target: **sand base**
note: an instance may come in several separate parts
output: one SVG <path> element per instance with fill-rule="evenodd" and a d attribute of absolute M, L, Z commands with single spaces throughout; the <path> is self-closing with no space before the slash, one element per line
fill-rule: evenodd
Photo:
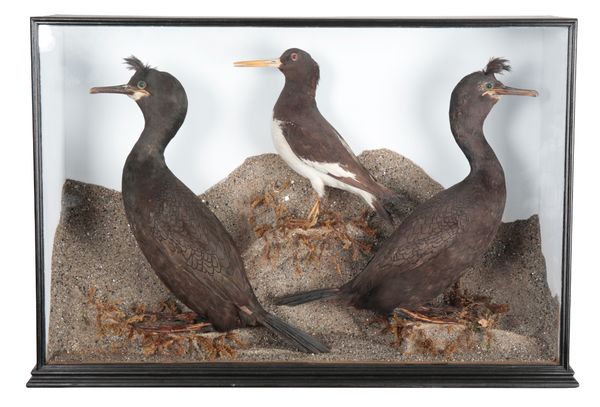
<path fill-rule="evenodd" d="M 48 339 L 48 363 L 198 362 L 203 360 L 236 361 L 360 361 L 414 363 L 432 362 L 497 363 L 556 363 L 557 354 L 559 305 L 548 289 L 537 216 L 524 220 L 503 224 L 494 243 L 482 260 L 461 278 L 460 287 L 472 294 L 485 296 L 497 304 L 506 304 L 509 311 L 478 324 L 454 325 L 413 322 L 407 323 L 400 339 L 390 331 L 381 332 L 384 326 L 373 313 L 344 306 L 335 302 L 319 302 L 293 307 L 278 307 L 271 305 L 274 296 L 311 288 L 340 285 L 358 273 L 392 230 L 371 216 L 362 216 L 366 207 L 360 199 L 342 191 L 329 190 L 323 209 L 339 215 L 343 221 L 325 212 L 321 221 L 331 220 L 307 232 L 287 229 L 276 224 L 286 217 L 305 217 L 315 198 L 308 182 L 291 171 L 275 154 L 265 154 L 247 160 L 227 178 L 201 196 L 234 237 L 242 252 L 249 278 L 259 298 L 266 308 L 328 344 L 332 350 L 330 354 L 312 355 L 296 352 L 262 327 L 235 330 L 236 337 L 247 345 L 243 347 L 220 334 L 202 334 L 204 347 L 189 340 L 169 340 L 150 346 L 142 335 L 128 333 L 123 324 L 142 306 L 154 310 L 162 302 L 175 300 L 154 274 L 139 250 L 127 224 L 119 193 L 105 188 L 68 180 L 64 188 L 62 217 L 55 236 L 52 266 L 50 323 Z M 405 200 L 394 208 L 394 220 L 396 225 L 417 205 L 441 190 L 440 186 L 408 159 L 387 150 L 363 152 L 359 158 L 378 180 L 405 195 Z"/>

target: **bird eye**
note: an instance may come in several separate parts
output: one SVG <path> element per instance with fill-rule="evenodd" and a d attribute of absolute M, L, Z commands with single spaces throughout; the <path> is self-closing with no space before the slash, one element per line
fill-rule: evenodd
<path fill-rule="evenodd" d="M 298 53 L 294 52 L 290 55 L 290 59 L 295 62 L 296 61 L 298 60 Z"/>
<path fill-rule="evenodd" d="M 488 89 L 492 89 L 494 87 L 493 83 L 489 82 L 485 84 L 485 87 Z"/>
<path fill-rule="evenodd" d="M 145 89 L 147 85 L 145 81 L 140 81 L 137 83 L 137 87 L 140 89 Z"/>

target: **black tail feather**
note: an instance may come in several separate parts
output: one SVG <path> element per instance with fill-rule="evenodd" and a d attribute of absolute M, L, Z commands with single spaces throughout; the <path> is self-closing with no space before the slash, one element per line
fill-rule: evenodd
<path fill-rule="evenodd" d="M 291 345 L 306 353 L 329 353 L 329 348 L 314 338 L 303 332 L 299 329 L 292 326 L 272 314 L 265 312 L 264 314 L 260 315 L 258 319 L 261 324 L 285 340 Z"/>
<path fill-rule="evenodd" d="M 397 214 L 406 213 L 410 213 L 418 203 L 403 192 L 397 192 L 381 184 L 379 184 L 380 189 L 376 195 L 376 199 L 372 204 L 379 216 L 391 225 L 392 223 L 391 213 Z"/>
<path fill-rule="evenodd" d="M 336 288 L 327 288 L 325 289 L 318 289 L 284 296 L 277 298 L 274 303 L 277 305 L 283 305 L 294 306 L 309 302 L 315 301 L 316 300 L 333 298 L 337 296 L 340 290 Z"/>
<path fill-rule="evenodd" d="M 397 206 L 401 206 L 408 199 L 403 194 L 395 191 L 381 184 L 377 184 L 378 189 L 375 193 L 375 198 L 371 204 L 374 208 L 377 214 L 390 225 L 393 225 L 390 210 L 394 211 Z"/>
<path fill-rule="evenodd" d="M 371 202 L 371 203 L 375 210 L 378 216 L 381 218 L 390 225 L 393 225 L 392 217 L 385 207 L 384 208 L 383 202 L 376 198 Z"/>

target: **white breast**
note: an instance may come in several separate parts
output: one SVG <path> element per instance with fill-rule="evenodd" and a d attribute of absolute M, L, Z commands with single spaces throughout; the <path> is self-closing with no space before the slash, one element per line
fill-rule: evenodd
<path fill-rule="evenodd" d="M 313 188 L 321 198 L 324 196 L 324 189 L 325 185 L 336 188 L 345 190 L 360 196 L 371 206 L 374 196 L 367 192 L 350 185 L 344 183 L 328 174 L 340 177 L 355 178 L 355 174 L 348 171 L 343 168 L 337 163 L 333 163 L 319 162 L 301 159 L 294 154 L 283 134 L 281 126 L 281 122 L 273 117 L 272 126 L 272 136 L 275 148 L 282 159 L 296 172 L 310 181 Z"/>

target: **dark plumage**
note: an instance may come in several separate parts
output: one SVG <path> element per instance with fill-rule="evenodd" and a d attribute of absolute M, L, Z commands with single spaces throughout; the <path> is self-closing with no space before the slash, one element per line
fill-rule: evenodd
<path fill-rule="evenodd" d="M 142 73 L 148 73 L 148 71 L 152 68 L 147 64 L 145 64 L 140 60 L 136 57 L 132 55 L 132 56 L 124 58 L 124 62 L 127 66 L 128 69 L 131 70 Z"/>
<path fill-rule="evenodd" d="M 126 63 L 136 72 L 126 85 L 90 89 L 92 93 L 119 93 L 126 94 L 136 100 L 145 117 L 145 127 L 127 159 L 123 170 L 122 193 L 125 210 L 131 228 L 141 250 L 160 279 L 183 303 L 211 323 L 216 330 L 225 331 L 247 326 L 262 325 L 274 332 L 302 351 L 315 353 L 328 351 L 327 347 L 316 340 L 265 311 L 258 301 L 246 276 L 241 257 L 231 237 L 213 213 L 170 171 L 165 162 L 164 150 L 184 121 L 187 110 L 187 97 L 184 89 L 178 80 L 167 72 L 162 72 L 143 64 L 135 57 L 126 58 Z"/>
<path fill-rule="evenodd" d="M 325 195 L 325 186 L 342 189 L 361 196 L 371 208 L 375 209 L 379 216 L 391 224 L 391 218 L 383 203 L 399 199 L 398 195 L 393 191 L 378 183 L 358 160 L 343 138 L 321 114 L 315 100 L 316 90 L 320 76 L 318 63 L 306 52 L 295 47 L 284 52 L 279 59 L 235 62 L 236 66 L 258 67 L 263 66 L 277 67 L 285 76 L 285 85 L 274 107 L 272 133 L 275 146 L 280 156 L 296 172 L 309 179 L 320 200 Z"/>
<path fill-rule="evenodd" d="M 507 87 L 497 80 L 494 75 L 508 69 L 507 61 L 502 59 L 492 59 L 484 70 L 472 73 L 461 80 L 452 93 L 449 112 L 451 129 L 456 141 L 469 161 L 471 171 L 463 181 L 439 193 L 416 208 L 384 243 L 362 272 L 349 282 L 338 288 L 320 289 L 279 298 L 278 305 L 295 305 L 319 299 L 339 298 L 356 307 L 370 309 L 387 316 L 397 307 L 412 309 L 428 302 L 443 292 L 459 278 L 465 270 L 483 254 L 493 239 L 501 222 L 506 198 L 505 182 L 503 169 L 494 152 L 485 139 L 483 132 L 484 120 L 501 95 L 508 94 L 536 96 L 536 91 L 515 89 Z"/>
<path fill-rule="evenodd" d="M 511 69 L 511 67 L 508 60 L 503 58 L 491 58 L 486 66 L 482 71 L 485 75 L 496 74 L 500 74 L 505 71 L 509 72 Z"/>

